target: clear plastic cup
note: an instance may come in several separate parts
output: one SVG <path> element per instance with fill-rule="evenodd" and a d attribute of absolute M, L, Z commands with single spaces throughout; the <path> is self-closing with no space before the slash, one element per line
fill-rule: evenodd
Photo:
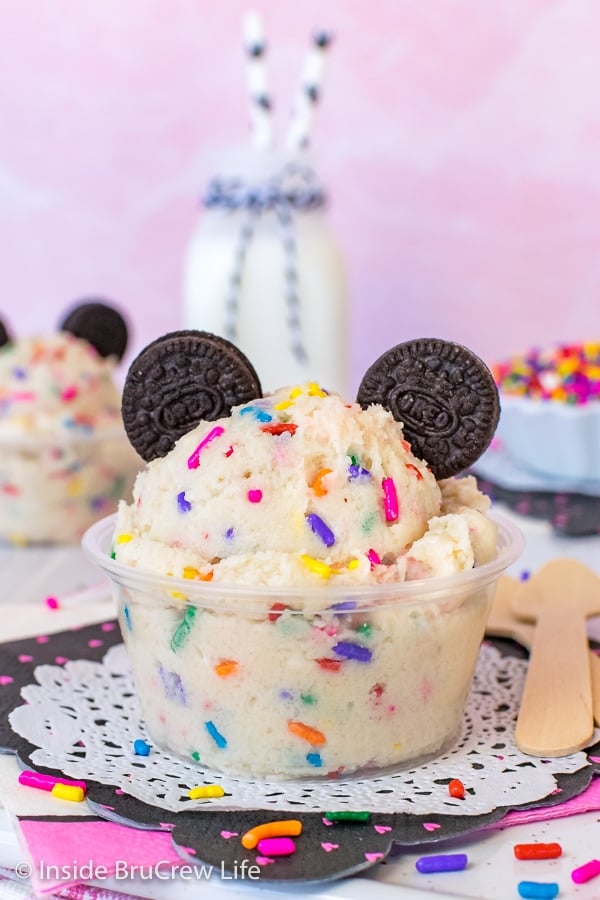
<path fill-rule="evenodd" d="M 448 749 L 459 731 L 497 579 L 518 557 L 524 544 L 520 531 L 498 517 L 498 552 L 494 561 L 452 576 L 381 585 L 288 589 L 223 585 L 159 576 L 120 564 L 111 558 L 115 516 L 97 522 L 83 537 L 83 549 L 110 578 L 118 601 L 120 625 L 147 729 L 156 744 L 189 761 L 230 774 L 282 779 L 344 777 L 418 764 Z"/>

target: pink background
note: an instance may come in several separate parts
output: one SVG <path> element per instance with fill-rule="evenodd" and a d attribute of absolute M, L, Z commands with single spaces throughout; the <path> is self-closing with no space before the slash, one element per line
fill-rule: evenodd
<path fill-rule="evenodd" d="M 269 61 L 279 127 L 284 128 L 311 31 L 319 25 L 336 31 L 314 132 L 314 154 L 332 197 L 331 220 L 344 249 L 349 268 L 352 385 L 377 355 L 393 343 L 412 337 L 438 335 L 466 343 L 489 361 L 531 345 L 563 340 L 599 339 L 600 237 L 600 6 L 596 0 L 429 0 L 420 4 L 410 0 L 304 0 L 300 3 L 265 0 L 259 6 L 270 38 Z M 129 357 L 157 335 L 182 326 L 181 275 L 183 249 L 198 215 L 197 199 L 221 147 L 244 140 L 249 133 L 240 22 L 247 3 L 207 0 L 3 0 L 3 49 L 0 58 L 0 313 L 16 333 L 52 328 L 72 301 L 89 293 L 103 294 L 128 310 L 135 330 Z"/>

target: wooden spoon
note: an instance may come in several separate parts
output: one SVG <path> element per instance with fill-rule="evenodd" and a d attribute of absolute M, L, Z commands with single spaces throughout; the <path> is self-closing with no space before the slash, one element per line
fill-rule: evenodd
<path fill-rule="evenodd" d="M 525 685 L 515 735 L 516 744 L 525 753 L 542 757 L 559 757 L 575 752 L 590 743 L 593 733 L 592 698 L 588 643 L 585 618 L 600 613 L 600 578 L 581 563 L 567 558 L 548 562 L 527 581 L 521 583 L 512 600 L 512 611 L 519 617 L 536 621 Z"/>
<path fill-rule="evenodd" d="M 492 605 L 486 625 L 485 633 L 490 636 L 503 637 L 515 640 L 527 649 L 530 649 L 533 639 L 535 628 L 533 624 L 527 623 L 517 618 L 512 609 L 512 601 L 521 583 L 509 576 L 502 576 L 498 582 Z"/>
<path fill-rule="evenodd" d="M 503 637 L 515 640 L 525 648 L 530 649 L 533 642 L 535 626 L 517 618 L 512 610 L 512 602 L 521 582 L 508 576 L 502 576 L 499 581 L 486 627 L 486 634 L 493 637 Z M 592 712 L 595 723 L 600 726 L 600 656 L 590 649 L 589 654 L 590 672 L 592 691 Z"/>

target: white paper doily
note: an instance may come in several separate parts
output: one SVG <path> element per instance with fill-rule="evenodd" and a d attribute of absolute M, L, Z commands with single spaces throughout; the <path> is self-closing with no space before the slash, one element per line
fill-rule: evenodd
<path fill-rule="evenodd" d="M 313 812 L 334 808 L 367 809 L 375 813 L 479 815 L 504 807 L 525 805 L 546 798 L 556 790 L 555 775 L 572 773 L 589 764 L 585 752 L 544 760 L 521 753 L 514 744 L 514 728 L 527 662 L 501 653 L 488 643 L 482 646 L 461 732 L 454 748 L 429 763 L 390 774 L 340 781 L 269 782 L 221 775 L 154 748 L 147 758 L 133 754 L 133 742 L 142 737 L 152 744 L 142 721 L 123 644 L 111 648 L 101 662 L 82 660 L 68 662 L 63 666 L 43 665 L 35 668 L 36 683 L 21 689 L 26 704 L 14 709 L 9 718 L 12 729 L 38 748 L 31 755 L 32 764 L 62 771 L 69 778 L 95 781 L 116 787 L 144 802 L 174 812 L 205 807 L 208 801 L 189 801 L 189 788 L 206 783 L 220 783 L 228 796 L 208 802 L 223 809 L 268 809 Z M 449 796 L 448 780 L 461 779 L 467 792 L 464 801 Z"/>

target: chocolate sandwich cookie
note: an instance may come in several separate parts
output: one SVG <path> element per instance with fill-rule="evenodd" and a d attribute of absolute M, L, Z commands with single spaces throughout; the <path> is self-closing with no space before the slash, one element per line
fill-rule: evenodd
<path fill-rule="evenodd" d="M 0 348 L 5 345 L 11 342 L 11 338 L 3 322 L 0 319 Z"/>
<path fill-rule="evenodd" d="M 201 331 L 186 330 L 170 333 L 154 341 L 145 348 L 131 364 L 125 382 L 122 399 L 123 422 L 131 444 L 145 461 L 164 456 L 171 450 L 177 440 L 202 421 L 212 421 L 229 415 L 234 406 L 249 402 L 262 396 L 260 381 L 253 367 L 241 351 L 226 339 Z"/>
<path fill-rule="evenodd" d="M 404 433 L 415 455 L 426 461 L 438 479 L 450 477 L 466 469 L 476 461 L 488 446 L 496 429 L 500 410 L 498 391 L 492 375 L 485 363 L 470 350 L 458 344 L 437 339 L 418 339 L 399 344 L 379 357 L 366 372 L 359 387 L 357 399 L 362 408 L 378 403 L 389 410 L 397 421 L 403 423 Z"/>
<path fill-rule="evenodd" d="M 115 356 L 119 361 L 124 356 L 128 341 L 128 329 L 126 321 L 120 312 L 100 299 L 80 303 L 71 309 L 62 322 L 60 329 L 86 341 L 92 345 L 102 357 Z"/>

